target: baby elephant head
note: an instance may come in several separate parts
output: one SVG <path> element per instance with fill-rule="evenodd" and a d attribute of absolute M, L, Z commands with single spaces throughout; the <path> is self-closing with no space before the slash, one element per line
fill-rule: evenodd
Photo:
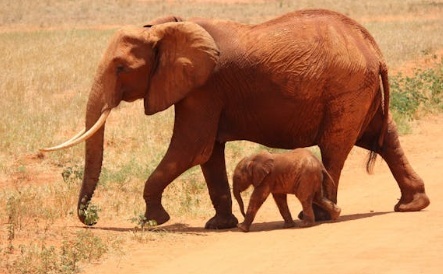
<path fill-rule="evenodd" d="M 237 165 L 234 171 L 233 178 L 233 194 L 239 205 L 242 215 L 245 216 L 244 205 L 243 201 L 241 197 L 241 192 L 245 191 L 251 184 L 255 187 L 258 187 L 271 172 L 274 164 L 274 160 L 271 154 L 267 152 L 263 152 L 258 154 L 248 157 L 243 158 Z"/>

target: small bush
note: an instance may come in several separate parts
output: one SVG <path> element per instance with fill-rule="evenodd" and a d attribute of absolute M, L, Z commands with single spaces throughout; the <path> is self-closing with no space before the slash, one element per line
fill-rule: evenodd
<path fill-rule="evenodd" d="M 403 125 L 416 118 L 419 118 L 421 113 L 436 112 L 443 110 L 443 58 L 436 67 L 423 70 L 419 69 L 415 71 L 412 77 L 399 74 L 390 79 L 391 84 L 390 107 L 394 118 L 400 129 L 400 133 L 407 133 L 401 130 L 402 128 L 409 129 L 411 127 Z"/>
<path fill-rule="evenodd" d="M 52 245 L 48 247 L 45 241 L 38 243 L 35 242 L 28 245 L 20 245 L 18 255 L 13 259 L 6 262 L 2 262 L 6 269 L 10 273 L 40 273 L 44 274 L 49 273 L 78 273 L 80 270 L 78 265 L 82 262 L 91 262 L 99 260 L 109 250 L 108 246 L 114 243 L 108 244 L 101 238 L 95 235 L 88 229 L 77 232 L 73 238 L 68 238 L 64 235 L 61 246 L 57 247 Z M 11 259 L 6 256 L 5 259 Z"/>
<path fill-rule="evenodd" d="M 64 169 L 61 174 L 65 183 L 66 183 L 69 185 L 75 183 L 81 182 L 81 181 L 83 177 L 83 168 L 77 165 L 73 165 L 75 166 L 69 166 Z"/>
<path fill-rule="evenodd" d="M 84 261 L 90 262 L 95 261 L 101 258 L 108 250 L 107 246 L 100 237 L 96 236 L 88 229 L 81 231 L 77 231 L 75 239 L 65 239 L 62 244 L 61 249 L 60 264 L 66 269 L 72 270 L 73 272 L 78 270 L 78 263 Z"/>
<path fill-rule="evenodd" d="M 429 99 L 422 93 L 423 87 L 423 83 L 420 78 L 416 77 L 403 77 L 400 73 L 399 76 L 395 77 L 393 82 L 391 85 L 393 91 L 391 94 L 391 108 L 402 116 L 406 116 L 408 119 L 412 120 L 414 116 L 417 112 L 421 104 L 425 103 Z"/>

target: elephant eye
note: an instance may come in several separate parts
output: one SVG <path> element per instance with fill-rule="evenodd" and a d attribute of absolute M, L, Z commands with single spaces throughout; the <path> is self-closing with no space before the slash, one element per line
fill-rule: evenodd
<path fill-rule="evenodd" d="M 116 69 L 116 73 L 119 74 L 120 74 L 120 73 L 125 71 L 125 66 L 123 65 L 117 65 Z"/>

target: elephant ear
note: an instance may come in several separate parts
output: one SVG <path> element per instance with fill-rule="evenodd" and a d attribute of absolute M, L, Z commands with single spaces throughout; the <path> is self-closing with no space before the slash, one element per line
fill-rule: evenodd
<path fill-rule="evenodd" d="M 249 168 L 251 173 L 252 179 L 252 184 L 256 187 L 260 185 L 268 174 L 270 174 L 274 166 L 274 162 L 273 158 L 269 156 L 269 152 L 265 154 L 261 154 L 256 157 L 252 161 L 250 164 Z"/>
<path fill-rule="evenodd" d="M 210 34 L 200 26 L 191 22 L 176 22 L 157 25 L 151 27 L 149 40 L 153 42 L 155 50 L 157 54 L 155 67 L 150 80 L 150 87 L 146 94 L 144 99 L 145 113 L 148 115 L 164 110 L 184 98 L 190 91 L 203 85 L 208 79 L 217 63 L 219 56 L 219 50 L 214 40 Z"/>
<path fill-rule="evenodd" d="M 184 21 L 184 19 L 180 17 L 176 16 L 168 15 L 170 16 L 166 16 L 158 18 L 152 20 L 143 26 L 149 28 L 155 25 L 171 22 L 180 22 Z"/>

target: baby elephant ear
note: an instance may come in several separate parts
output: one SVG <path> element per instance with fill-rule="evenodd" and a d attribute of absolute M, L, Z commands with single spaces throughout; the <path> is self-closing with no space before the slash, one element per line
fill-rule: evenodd
<path fill-rule="evenodd" d="M 153 41 L 156 53 L 156 64 L 150 80 L 150 87 L 144 98 L 145 114 L 152 114 L 163 110 L 174 104 L 184 98 L 190 91 L 203 85 L 207 80 L 211 74 L 219 58 L 219 50 L 213 38 L 207 31 L 197 24 L 190 22 L 175 22 L 151 26 L 149 40 Z"/>
<path fill-rule="evenodd" d="M 252 175 L 252 184 L 256 187 L 260 185 L 268 174 L 270 174 L 273 168 L 274 164 L 274 160 L 271 158 L 261 159 L 263 158 L 261 155 L 260 159 L 256 159 L 252 162 L 250 166 Z"/>

